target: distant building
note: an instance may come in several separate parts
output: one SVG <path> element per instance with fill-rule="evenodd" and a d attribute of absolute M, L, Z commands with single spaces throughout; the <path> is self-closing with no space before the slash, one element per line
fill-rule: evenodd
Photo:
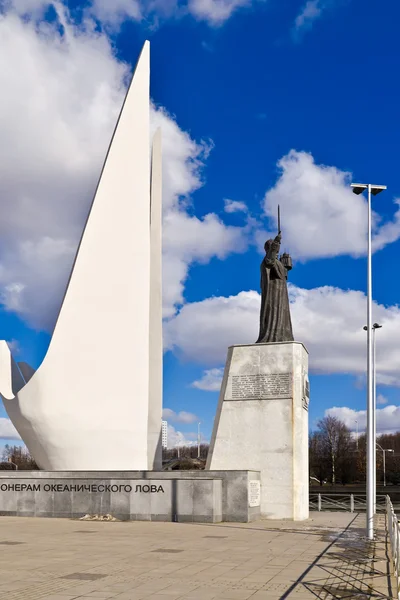
<path fill-rule="evenodd" d="M 162 420 L 162 448 L 165 449 L 167 448 L 168 444 L 168 425 L 167 421 Z"/>

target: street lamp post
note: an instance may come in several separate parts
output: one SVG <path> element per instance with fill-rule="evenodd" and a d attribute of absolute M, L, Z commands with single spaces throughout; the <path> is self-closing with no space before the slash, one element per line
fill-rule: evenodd
<path fill-rule="evenodd" d="M 373 360 L 372 338 L 371 334 L 372 326 L 372 226 L 371 195 L 376 195 L 387 188 L 381 185 L 361 184 L 351 184 L 354 193 L 358 195 L 367 190 L 368 194 L 368 237 L 367 260 L 367 477 L 366 494 L 367 498 L 366 527 L 367 539 L 374 540 L 374 463 L 375 443 L 373 414 L 374 410 L 373 403 L 372 358 Z"/>
<path fill-rule="evenodd" d="M 376 362 L 376 330 L 383 327 L 379 323 L 374 323 L 372 327 L 372 339 L 373 353 L 372 363 L 373 397 L 373 424 L 374 446 L 374 454 L 373 473 L 374 485 L 373 483 L 374 491 L 374 514 L 376 514 L 376 444 L 376 405 Z M 367 326 L 364 326 L 364 330 L 368 330 Z"/>
<path fill-rule="evenodd" d="M 356 426 L 356 449 L 358 452 L 359 448 L 359 443 L 358 436 L 359 438 L 358 425 L 358 420 L 355 420 Z"/>
<path fill-rule="evenodd" d="M 393 449 L 383 449 L 377 442 L 376 445 L 382 452 L 383 454 L 383 484 L 385 488 L 386 486 L 386 463 L 385 456 L 386 452 L 394 452 Z"/>
<path fill-rule="evenodd" d="M 198 426 L 198 458 L 200 458 L 200 453 L 201 447 L 200 449 L 201 443 L 200 427 L 201 423 L 199 421 Z"/>
<path fill-rule="evenodd" d="M 374 409 L 373 416 L 374 424 L 373 422 L 374 440 L 374 502 L 374 514 L 376 514 L 376 444 L 376 405 L 376 391 L 377 387 L 376 380 L 376 330 L 383 327 L 377 323 L 373 323 L 373 328 L 373 388 L 374 396 L 373 401 Z M 384 464 L 385 462 L 385 453 L 384 455 Z"/>

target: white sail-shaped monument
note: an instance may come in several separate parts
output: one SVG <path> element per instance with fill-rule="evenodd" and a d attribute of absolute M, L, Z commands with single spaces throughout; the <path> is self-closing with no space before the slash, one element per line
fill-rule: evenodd
<path fill-rule="evenodd" d="M 151 161 L 150 152 L 149 43 L 145 42 L 114 132 L 81 240 L 48 351 L 42 364 L 33 375 L 25 368 L 14 363 L 6 342 L 0 342 L 0 389 L 7 413 L 30 451 L 43 470 L 146 470 L 161 467 L 160 447 L 162 396 L 161 257 L 161 135 L 156 133 Z"/>

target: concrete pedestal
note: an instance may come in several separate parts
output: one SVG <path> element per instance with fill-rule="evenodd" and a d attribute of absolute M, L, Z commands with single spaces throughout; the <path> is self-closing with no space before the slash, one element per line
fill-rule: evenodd
<path fill-rule="evenodd" d="M 260 500 L 256 490 L 260 488 L 260 474 L 252 471 L 207 472 L 200 470 L 166 472 L 134 471 L 90 472 L 0 471 L 0 516 L 80 518 L 86 515 L 110 515 L 122 521 L 137 520 L 214 523 L 223 521 L 248 522 L 260 519 Z"/>
<path fill-rule="evenodd" d="M 206 469 L 216 470 L 242 469 L 259 471 L 261 475 L 261 516 L 267 518 L 301 520 L 307 519 L 309 514 L 308 419 L 309 386 L 308 375 L 308 354 L 303 344 L 295 342 L 233 346 L 229 349 Z"/>

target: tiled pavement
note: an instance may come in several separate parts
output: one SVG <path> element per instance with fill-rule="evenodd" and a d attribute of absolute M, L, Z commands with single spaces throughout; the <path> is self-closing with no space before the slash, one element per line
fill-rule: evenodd
<path fill-rule="evenodd" d="M 261 521 L 250 524 L 223 524 L 213 525 L 137 522 L 90 522 L 50 519 L 0 518 L 0 600 L 71 600 L 78 598 L 133 600 L 203 600 L 224 599 L 251 600 L 358 598 L 390 598 L 392 594 L 388 569 L 387 541 L 384 531 L 384 516 L 378 518 L 378 533 L 376 542 L 369 544 L 363 539 L 365 516 L 346 513 L 312 513 L 310 521 L 299 523 Z"/>

